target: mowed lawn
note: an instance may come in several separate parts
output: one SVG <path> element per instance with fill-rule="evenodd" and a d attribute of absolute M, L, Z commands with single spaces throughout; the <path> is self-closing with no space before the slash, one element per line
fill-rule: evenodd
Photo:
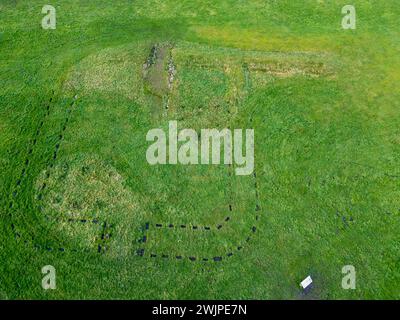
<path fill-rule="evenodd" d="M 399 9 L 397 1 L 353 1 L 357 14 L 357 30 L 343 30 L 341 25 L 343 1 L 247 1 L 139 0 L 93 1 L 61 0 L 51 2 L 6 0 L 0 2 L 0 257 L 0 299 L 400 299 L 400 102 Z M 235 176 L 235 165 L 176 165 L 150 166 L 146 160 L 146 133 L 153 128 L 167 129 L 169 120 L 178 120 L 178 128 L 253 128 L 255 132 L 255 175 Z M 57 29 L 42 30 L 42 8 L 47 3 L 57 9 Z M 56 267 L 57 290 L 43 290 L 41 268 L 47 264 Z M 350 264 L 356 268 L 356 290 L 342 289 L 342 267 Z M 315 282 L 309 294 L 303 294 L 298 284 L 309 274 Z"/>

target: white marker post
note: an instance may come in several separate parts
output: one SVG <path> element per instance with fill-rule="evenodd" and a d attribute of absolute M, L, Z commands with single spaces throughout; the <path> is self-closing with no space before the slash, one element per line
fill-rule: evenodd
<path fill-rule="evenodd" d="M 304 289 L 308 288 L 312 283 L 313 282 L 311 277 L 309 276 L 305 278 L 300 284 L 300 286 Z"/>

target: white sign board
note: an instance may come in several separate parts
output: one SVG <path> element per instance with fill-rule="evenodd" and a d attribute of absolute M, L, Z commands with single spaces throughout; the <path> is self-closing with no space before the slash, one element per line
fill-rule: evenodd
<path fill-rule="evenodd" d="M 300 286 L 304 289 L 306 289 L 310 284 L 311 286 L 312 280 L 310 276 L 309 276 L 303 280 L 300 284 Z"/>

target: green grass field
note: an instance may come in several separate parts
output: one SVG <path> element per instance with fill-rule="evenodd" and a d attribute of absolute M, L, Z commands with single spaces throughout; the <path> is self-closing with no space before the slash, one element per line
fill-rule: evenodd
<path fill-rule="evenodd" d="M 400 54 L 399 6 L 397 1 L 353 0 L 357 13 L 357 30 L 343 30 L 341 8 L 349 2 L 340 0 L 264 1 L 125 0 L 103 1 L 55 0 L 48 4 L 37 0 L 0 0 L 0 218 L 0 299 L 400 299 L 400 280 Z M 235 165 L 148 165 L 146 133 L 153 128 L 168 128 L 168 121 L 177 119 L 179 128 L 255 128 L 255 171 L 251 176 L 234 175 Z M 57 29 L 44 31 L 41 26 L 43 5 L 51 4 L 57 9 Z M 47 264 L 56 267 L 57 290 L 43 290 L 41 268 Z M 341 285 L 344 265 L 354 265 L 357 277 L 356 290 L 344 290 Z M 309 274 L 314 280 L 313 288 L 305 295 L 298 284 Z"/>

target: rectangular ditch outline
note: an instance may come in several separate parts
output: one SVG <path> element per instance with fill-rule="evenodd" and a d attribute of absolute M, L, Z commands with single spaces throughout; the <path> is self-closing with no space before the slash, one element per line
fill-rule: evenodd
<path fill-rule="evenodd" d="M 259 212 L 261 209 L 258 186 L 256 170 L 254 167 L 253 176 L 254 180 L 255 196 L 255 222 L 251 228 L 251 232 L 255 233 L 257 229 L 256 225 L 260 219 Z M 141 237 L 138 242 L 144 244 L 140 248 L 135 250 L 136 254 L 140 257 L 144 257 L 146 249 L 144 247 L 148 240 L 148 235 L 147 233 L 150 227 L 150 223 L 146 222 L 144 227 L 142 226 L 143 233 Z M 251 89 L 251 82 L 250 71 L 247 63 L 242 63 L 242 72 L 243 70 L 245 80 L 244 85 L 244 89 L 248 96 Z M 212 261 L 216 262 L 218 261 L 222 261 L 224 255 L 220 256 L 216 256 L 209 258 L 199 258 L 195 255 L 189 255 L 188 257 L 189 261 Z M 155 258 L 160 257 L 164 259 L 171 259 L 170 255 L 162 254 L 150 253 L 150 258 Z M 236 246 L 236 251 L 240 251 L 243 249 L 244 243 Z M 182 255 L 176 255 L 174 259 L 181 260 L 186 256 Z M 227 257 L 231 257 L 234 255 L 233 251 L 229 251 L 226 255 Z M 247 236 L 245 242 L 249 242 L 251 240 L 251 236 Z M 253 123 L 253 119 L 251 115 L 250 122 Z M 162 224 L 157 224 L 161 227 L 162 227 Z M 231 210 L 231 204 L 230 207 Z"/>
<path fill-rule="evenodd" d="M 14 220 L 13 209 L 16 200 L 19 194 L 19 190 L 26 177 L 32 157 L 34 153 L 38 138 L 41 134 L 44 123 L 47 118 L 50 114 L 50 105 L 52 104 L 55 92 L 56 91 L 52 90 L 50 98 L 47 102 L 43 101 L 41 104 L 46 104 L 45 112 L 39 120 L 39 125 L 37 125 L 35 133 L 28 143 L 27 152 L 23 166 L 20 174 L 15 183 L 15 186 L 11 192 L 9 199 L 11 196 L 8 206 L 8 216 L 10 220 L 10 226 L 15 239 L 21 238 L 21 232 L 19 232 Z"/>

